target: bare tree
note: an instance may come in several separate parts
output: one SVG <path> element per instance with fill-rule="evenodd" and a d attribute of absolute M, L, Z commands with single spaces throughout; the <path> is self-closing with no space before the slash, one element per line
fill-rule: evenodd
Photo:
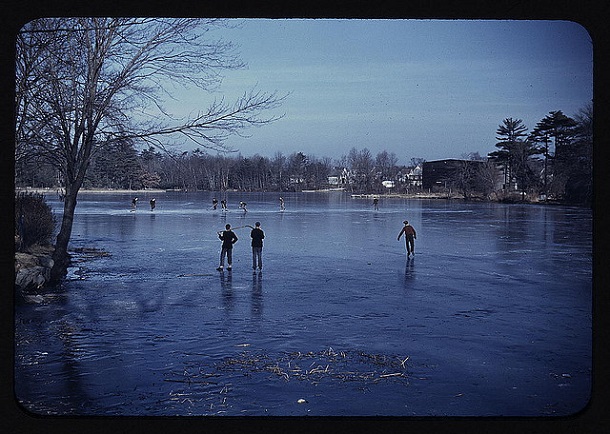
<path fill-rule="evenodd" d="M 295 152 L 288 156 L 287 163 L 287 167 L 290 178 L 290 183 L 297 191 L 301 190 L 305 181 L 305 171 L 308 164 L 309 159 L 304 153 L 300 152 Z"/>
<path fill-rule="evenodd" d="M 223 21 L 192 19 L 127 18 L 59 18 L 38 20 L 28 23 L 20 32 L 17 45 L 17 159 L 22 155 L 39 155 L 51 161 L 61 172 L 65 191 L 63 217 L 55 247 L 52 280 L 57 281 L 64 275 L 69 259 L 67 249 L 71 234 L 78 192 L 83 184 L 92 155 L 117 141 L 137 140 L 162 149 L 170 140 L 187 139 L 203 147 L 225 152 L 224 140 L 231 135 L 240 133 L 247 127 L 267 124 L 277 118 L 261 116 L 266 110 L 277 107 L 283 100 L 275 94 L 254 91 L 245 93 L 234 104 L 222 100 L 203 103 L 201 111 L 185 119 L 174 118 L 163 106 L 163 98 L 171 98 L 170 85 L 185 85 L 191 89 L 209 90 L 219 84 L 221 70 L 243 67 L 230 42 L 209 40 L 207 33 L 214 25 L 222 25 Z"/>
<path fill-rule="evenodd" d="M 481 192 L 484 196 L 484 197 L 488 199 L 495 188 L 496 181 L 498 177 L 498 169 L 493 161 L 487 160 L 482 161 L 478 168 L 476 175 L 476 186 L 477 190 Z"/>
<path fill-rule="evenodd" d="M 395 172 L 395 168 L 398 162 L 398 158 L 395 153 L 389 153 L 385 150 L 378 153 L 375 159 L 375 164 L 377 168 L 381 173 L 382 177 L 385 179 L 390 179 Z"/>
<path fill-rule="evenodd" d="M 347 163 L 353 174 L 358 191 L 367 192 L 370 188 L 371 183 L 375 166 L 375 162 L 369 149 L 365 148 L 359 151 L 353 147 L 349 152 L 347 156 Z"/>
<path fill-rule="evenodd" d="M 454 171 L 450 177 L 451 184 L 462 193 L 463 197 L 467 200 L 471 198 L 476 185 L 476 177 L 477 173 L 476 166 L 470 161 L 465 160 L 461 161 L 458 161 Z"/>
<path fill-rule="evenodd" d="M 280 192 L 285 190 L 287 181 L 286 173 L 287 169 L 287 158 L 279 151 L 275 153 L 275 154 L 273 159 L 271 163 L 273 175 L 278 186 Z"/>

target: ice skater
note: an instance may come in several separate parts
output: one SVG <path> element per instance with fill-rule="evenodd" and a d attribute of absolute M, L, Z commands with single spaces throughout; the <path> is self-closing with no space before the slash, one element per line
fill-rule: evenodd
<path fill-rule="evenodd" d="M 227 258 L 228 265 L 227 269 L 231 271 L 232 265 L 232 253 L 233 245 L 238 239 L 234 232 L 231 229 L 230 223 L 225 225 L 226 230 L 218 232 L 219 239 L 223 241 L 221 248 L 220 264 L 217 270 L 222 271 L 224 267 L 224 261 L 225 255 Z"/>
<path fill-rule="evenodd" d="M 216 197 L 215 196 L 212 200 L 213 210 L 216 210 L 217 209 L 218 201 Z"/>
<path fill-rule="evenodd" d="M 373 200 L 373 202 L 374 210 L 378 210 L 379 209 L 378 205 L 379 203 L 379 199 L 375 197 Z"/>
<path fill-rule="evenodd" d="M 227 211 L 227 201 L 223 199 L 222 201 L 221 199 L 221 207 L 222 211 Z"/>
<path fill-rule="evenodd" d="M 258 266 L 259 271 L 262 271 L 262 259 L 263 239 L 266 237 L 263 231 L 260 227 L 261 223 L 256 221 L 255 227 L 251 232 L 252 244 L 251 242 L 252 250 L 252 255 L 253 263 L 252 267 L 255 272 Z"/>
<path fill-rule="evenodd" d="M 284 211 L 285 209 L 285 205 L 284 200 L 281 196 L 279 199 L 280 205 L 280 211 Z"/>
<path fill-rule="evenodd" d="M 240 201 L 239 205 L 240 209 L 241 209 L 246 213 L 248 212 L 247 207 L 247 203 L 246 203 L 242 201 Z"/>
<path fill-rule="evenodd" d="M 154 198 L 150 200 L 150 210 L 153 211 L 155 209 L 156 205 L 156 199 Z"/>
<path fill-rule="evenodd" d="M 404 232 L 405 238 L 407 253 L 407 259 L 412 254 L 414 257 L 414 241 L 416 238 L 416 230 L 412 227 L 406 219 L 403 223 L 404 225 L 397 238 L 399 241 Z"/>
<path fill-rule="evenodd" d="M 136 211 L 137 204 L 138 198 L 139 197 L 135 197 L 132 199 L 131 206 L 131 211 Z"/>

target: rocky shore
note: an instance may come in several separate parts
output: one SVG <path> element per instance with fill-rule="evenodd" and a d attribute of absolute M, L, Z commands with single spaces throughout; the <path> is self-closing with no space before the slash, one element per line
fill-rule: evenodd
<path fill-rule="evenodd" d="M 43 289 L 49 285 L 51 269 L 54 264 L 52 257 L 55 248 L 51 245 L 45 246 L 36 245 L 29 248 L 25 251 L 15 253 L 15 286 L 16 294 L 27 301 L 41 302 L 40 294 L 48 292 Z M 70 263 L 72 268 L 77 270 L 77 275 L 84 262 L 110 256 L 110 253 L 96 248 L 83 247 L 70 250 Z"/>
<path fill-rule="evenodd" d="M 25 293 L 34 293 L 45 286 L 50 280 L 50 275 L 51 269 L 54 263 L 52 257 L 54 249 L 53 246 L 41 246 L 38 245 L 30 247 L 26 252 L 15 252 L 15 287 L 18 292 Z"/>

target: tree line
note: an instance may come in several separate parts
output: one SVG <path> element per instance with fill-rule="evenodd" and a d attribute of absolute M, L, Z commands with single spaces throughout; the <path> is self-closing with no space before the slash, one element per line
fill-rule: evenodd
<path fill-rule="evenodd" d="M 196 149 L 190 152 L 179 152 L 151 146 L 138 152 L 134 140 L 123 140 L 107 145 L 102 152 L 92 154 L 83 184 L 84 188 L 115 189 L 175 189 L 189 191 L 297 191 L 341 186 L 353 193 L 382 193 L 389 190 L 382 185 L 382 181 L 393 181 L 393 192 L 417 191 L 420 184 L 406 175 L 426 161 L 421 158 L 413 158 L 410 165 L 399 165 L 397 155 L 384 150 L 374 155 L 368 148 L 360 149 L 352 148 L 349 153 L 336 160 L 295 152 L 288 155 L 278 152 L 272 157 L 223 153 L 212 155 L 206 150 Z M 486 197 L 495 192 L 498 197 L 507 199 L 514 193 L 562 199 L 578 203 L 590 203 L 592 199 L 593 112 L 590 105 L 581 110 L 572 118 L 559 111 L 551 111 L 530 132 L 521 119 L 505 118 L 496 131 L 496 150 L 483 157 L 476 152 L 463 156 L 464 162 L 447 178 L 443 188 L 460 192 L 467 199 L 478 193 Z M 37 187 L 61 187 L 61 172 L 43 156 L 30 154 L 31 158 L 18 161 L 16 173 L 17 185 Z M 340 184 L 329 184 L 329 176 L 341 177 Z M 486 162 L 473 166 L 468 161 Z"/>
<path fill-rule="evenodd" d="M 500 164 L 504 170 L 504 184 L 508 189 L 517 190 L 523 194 L 531 193 L 572 202 L 591 204 L 593 194 L 593 109 L 591 103 L 578 112 L 573 118 L 566 115 L 560 110 L 551 112 L 536 124 L 530 132 L 521 119 L 506 118 L 497 130 L 497 150 L 489 154 L 490 159 Z"/>
<path fill-rule="evenodd" d="M 226 153 L 212 155 L 198 148 L 190 152 L 173 152 L 153 147 L 138 151 L 132 142 L 120 142 L 106 147 L 104 152 L 92 155 L 83 187 L 93 189 L 156 189 L 198 191 L 301 191 L 307 189 L 321 189 L 339 185 L 355 193 L 383 192 L 382 180 L 403 180 L 405 175 L 425 159 L 412 158 L 410 166 L 398 165 L 397 155 L 383 150 L 374 156 L 368 148 L 360 150 L 352 148 L 348 154 L 334 160 L 328 157 L 319 157 L 298 152 L 285 155 L 279 151 L 272 157 L 258 155 L 248 156 Z M 16 185 L 21 186 L 48 188 L 60 188 L 62 173 L 45 159 L 33 157 L 19 161 L 16 168 Z M 343 169 L 347 170 L 340 184 L 329 184 L 329 176 L 341 177 Z"/>
<path fill-rule="evenodd" d="M 445 168 L 436 188 L 438 190 L 452 190 L 458 192 L 468 199 L 475 195 L 506 201 L 537 199 L 561 201 L 574 204 L 591 205 L 593 198 L 593 107 L 589 103 L 572 118 L 566 115 L 560 110 L 550 112 L 529 131 L 522 119 L 505 118 L 496 131 L 496 150 L 492 152 L 484 159 L 477 155 L 458 161 L 451 161 L 450 170 Z"/>

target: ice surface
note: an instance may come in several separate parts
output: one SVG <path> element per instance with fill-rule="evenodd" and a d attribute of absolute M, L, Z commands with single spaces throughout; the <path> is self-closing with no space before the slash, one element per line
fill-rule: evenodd
<path fill-rule="evenodd" d="M 372 200 L 351 198 L 347 193 L 285 193 L 286 210 L 280 213 L 278 193 L 228 193 L 229 212 L 211 210 L 212 193 L 155 193 L 157 207 L 151 212 L 147 202 L 153 195 L 140 195 L 137 211 L 130 211 L 131 196 L 114 194 L 82 194 L 78 204 L 71 246 L 102 249 L 112 255 L 77 263 L 79 270 L 42 304 L 21 304 L 16 307 L 16 392 L 24 407 L 41 414 L 133 415 L 550 415 L 572 414 L 588 404 L 591 382 L 592 231 L 590 210 L 567 207 L 395 199 L 381 199 L 379 211 L 373 209 Z M 221 246 L 216 234 L 227 222 L 236 228 L 233 271 L 216 272 Z M 249 227 L 259 220 L 265 233 L 262 273 L 252 273 Z M 406 260 L 404 239 L 396 240 L 405 218 L 418 230 L 414 258 Z M 237 207 L 241 200 L 247 202 L 247 214 Z M 61 203 L 50 201 L 57 213 Z"/>

